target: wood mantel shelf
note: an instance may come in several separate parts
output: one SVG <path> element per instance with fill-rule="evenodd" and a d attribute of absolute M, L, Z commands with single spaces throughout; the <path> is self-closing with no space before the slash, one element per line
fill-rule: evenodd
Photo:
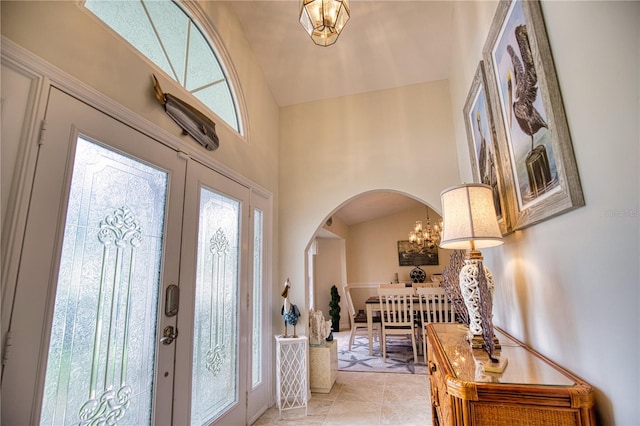
<path fill-rule="evenodd" d="M 489 373 L 484 371 L 482 365 L 489 360 L 486 352 L 478 349 L 472 350 L 466 339 L 467 331 L 458 324 L 428 324 L 428 369 L 431 388 L 432 412 L 435 425 L 481 425 L 485 426 L 500 425 L 595 425 L 594 407 L 594 395 L 591 386 L 496 327 L 495 333 L 501 344 L 500 357 L 508 359 L 506 367 L 502 373 Z"/>

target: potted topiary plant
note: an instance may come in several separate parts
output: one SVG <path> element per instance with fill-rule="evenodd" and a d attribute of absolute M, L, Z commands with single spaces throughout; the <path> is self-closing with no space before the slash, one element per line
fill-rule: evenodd
<path fill-rule="evenodd" d="M 331 319 L 332 325 L 332 331 L 339 332 L 340 317 L 340 313 L 341 309 L 339 304 L 340 296 L 337 288 L 334 284 L 331 288 L 331 299 L 329 303 L 330 310 L 329 311 L 329 315 Z"/>

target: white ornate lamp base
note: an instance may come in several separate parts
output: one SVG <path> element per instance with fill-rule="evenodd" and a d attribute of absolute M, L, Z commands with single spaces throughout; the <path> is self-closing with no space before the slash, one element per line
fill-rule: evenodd
<path fill-rule="evenodd" d="M 494 292 L 494 282 L 493 277 L 489 269 L 483 264 L 480 252 L 472 251 L 467 254 L 465 264 L 462 268 L 459 275 L 459 284 L 464 301 L 469 314 L 469 331 L 468 340 L 473 348 L 483 348 L 484 342 L 482 324 L 482 319 L 480 311 L 480 296 L 478 276 L 479 265 L 482 265 L 487 285 L 492 297 Z M 500 347 L 496 337 L 494 339 L 496 349 Z"/>

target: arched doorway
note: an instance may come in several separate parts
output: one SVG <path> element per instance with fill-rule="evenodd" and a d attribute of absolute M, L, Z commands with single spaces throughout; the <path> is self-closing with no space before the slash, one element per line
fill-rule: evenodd
<path fill-rule="evenodd" d="M 408 233 L 413 228 L 415 221 L 424 219 L 428 213 L 433 224 L 441 220 L 439 213 L 429 206 L 408 194 L 386 190 L 378 190 L 360 194 L 346 201 L 334 209 L 319 226 L 311 241 L 307 253 L 308 309 L 321 310 L 328 320 L 330 289 L 335 283 L 343 299 L 342 286 L 347 283 L 355 289 L 352 293 L 356 310 L 364 307 L 364 300 L 373 293 L 380 283 L 394 281 L 396 277 L 400 281 L 410 281 L 409 275 L 415 265 L 400 265 L 398 254 L 398 241 L 408 240 Z M 438 264 L 421 267 L 427 272 L 427 280 L 433 273 L 441 273 L 448 262 L 449 256 L 445 250 L 439 250 Z M 341 330 L 350 328 L 349 319 L 345 304 L 341 303 L 342 308 L 340 324 Z"/>

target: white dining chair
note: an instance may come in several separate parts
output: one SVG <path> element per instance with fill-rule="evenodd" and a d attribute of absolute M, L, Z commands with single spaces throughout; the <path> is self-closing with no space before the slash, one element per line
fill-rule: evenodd
<path fill-rule="evenodd" d="M 379 288 L 403 288 L 407 286 L 403 283 L 383 283 L 379 285 Z"/>
<path fill-rule="evenodd" d="M 380 304 L 382 325 L 381 330 L 382 332 L 381 341 L 383 352 L 383 361 L 386 362 L 387 344 L 387 336 L 408 335 L 411 339 L 414 358 L 414 362 L 417 361 L 416 338 L 414 324 L 413 304 L 414 290 L 410 287 L 402 288 L 379 288 L 378 293 Z"/>
<path fill-rule="evenodd" d="M 439 283 L 433 282 L 426 282 L 422 283 L 412 283 L 412 288 L 414 289 L 414 293 L 418 294 L 417 293 L 417 289 L 420 288 L 440 288 Z"/>
<path fill-rule="evenodd" d="M 425 364 L 427 364 L 426 337 L 426 325 L 429 323 L 440 322 L 445 323 L 456 322 L 454 306 L 450 302 L 443 288 L 418 287 L 415 290 L 419 305 L 419 310 L 418 325 L 421 331 L 420 336 Z"/>
<path fill-rule="evenodd" d="M 352 299 L 349 285 L 344 285 L 343 288 L 347 304 L 348 311 L 351 319 L 351 328 L 349 342 L 349 350 L 350 352 L 356 335 L 358 330 L 363 330 L 368 333 L 366 314 L 362 311 L 356 312 Z M 380 316 L 373 316 L 372 321 L 373 322 L 374 342 L 377 336 L 379 341 L 381 319 Z"/>

